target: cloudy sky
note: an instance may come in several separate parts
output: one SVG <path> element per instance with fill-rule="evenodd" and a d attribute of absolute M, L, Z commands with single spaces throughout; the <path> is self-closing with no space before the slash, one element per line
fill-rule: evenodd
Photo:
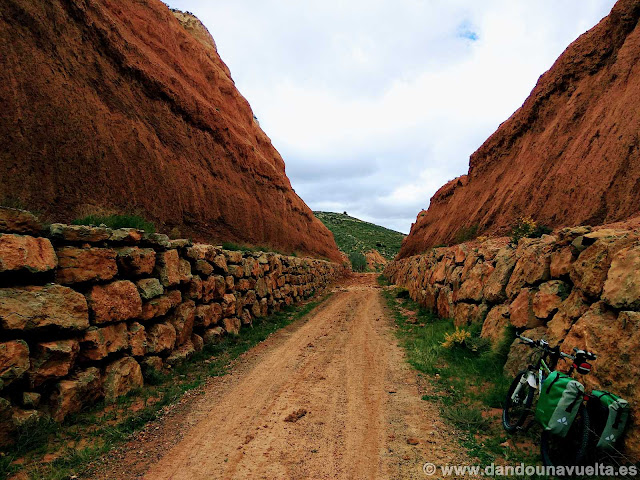
<path fill-rule="evenodd" d="M 293 187 L 312 209 L 342 212 L 407 233 L 419 210 L 427 207 L 431 196 L 445 182 L 467 172 L 469 157 L 493 131 L 523 103 L 541 74 L 548 69 L 571 41 L 593 26 L 611 10 L 615 0 L 305 0 L 167 0 L 170 6 L 195 13 L 209 29 L 241 93 L 247 98 L 266 133 L 283 156 Z"/>

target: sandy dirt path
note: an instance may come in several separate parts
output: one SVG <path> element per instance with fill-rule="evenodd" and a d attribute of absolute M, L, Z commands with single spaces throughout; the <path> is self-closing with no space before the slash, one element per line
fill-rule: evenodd
<path fill-rule="evenodd" d="M 303 319 L 277 333 L 250 352 L 233 373 L 210 383 L 196 400 L 148 429 L 126 447 L 96 478 L 144 478 L 149 480 L 242 479 L 370 479 L 428 478 L 422 471 L 423 463 L 464 463 L 464 457 L 450 429 L 439 419 L 437 406 L 420 399 L 427 388 L 405 361 L 403 352 L 398 345 L 374 275 L 358 275 L 336 288 L 332 296 Z"/>

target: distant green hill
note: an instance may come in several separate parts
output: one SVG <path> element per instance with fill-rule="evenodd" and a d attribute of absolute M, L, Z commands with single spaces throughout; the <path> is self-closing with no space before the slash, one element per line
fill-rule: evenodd
<path fill-rule="evenodd" d="M 399 251 L 404 234 L 367 222 L 358 219 L 345 214 L 329 212 L 314 212 L 315 216 L 332 232 L 339 249 L 348 254 L 355 253 L 365 253 L 371 249 L 375 249 L 384 257 L 389 260 L 393 259 Z"/>

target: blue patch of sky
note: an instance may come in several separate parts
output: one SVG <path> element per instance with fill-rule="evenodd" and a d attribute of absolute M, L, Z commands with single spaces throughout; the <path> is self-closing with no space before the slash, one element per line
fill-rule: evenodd
<path fill-rule="evenodd" d="M 459 38 L 463 38 L 474 42 L 479 40 L 479 36 L 469 21 L 463 21 L 458 27 L 457 31 L 457 35 Z"/>

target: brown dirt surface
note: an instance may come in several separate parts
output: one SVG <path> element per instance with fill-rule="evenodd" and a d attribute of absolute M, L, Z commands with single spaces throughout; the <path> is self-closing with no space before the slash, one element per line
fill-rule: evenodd
<path fill-rule="evenodd" d="M 125 446 L 111 453 L 95 474 L 94 479 L 130 478 L 161 479 L 321 479 L 350 478 L 357 479 L 426 478 L 421 468 L 425 462 L 463 464 L 468 462 L 450 427 L 441 421 L 436 404 L 420 400 L 430 388 L 408 365 L 394 335 L 392 322 L 386 312 L 375 275 L 353 275 L 345 284 L 336 288 L 332 296 L 303 319 L 278 332 L 246 354 L 229 375 L 215 379 L 172 409 L 161 419 L 150 424 Z M 296 416 L 297 422 L 286 421 Z"/>
<path fill-rule="evenodd" d="M 428 210 L 420 213 L 401 249 L 400 258 L 421 253 L 429 247 L 454 241 L 460 229 L 477 225 L 479 234 L 506 233 L 518 217 L 529 214 L 539 223 L 554 227 L 620 222 L 637 215 L 640 211 L 640 70 L 637 59 L 640 54 L 640 0 L 619 0 L 608 17 L 569 46 L 548 72 L 541 76 L 536 86 L 523 105 L 471 156 L 468 174 L 446 183 L 432 198 Z"/>
<path fill-rule="evenodd" d="M 255 119 L 249 104 L 237 90 L 228 69 L 219 56 L 210 34 L 198 20 L 187 14 L 172 12 L 159 0 L 118 1 L 54 0 L 39 3 L 29 0 L 0 0 L 0 166 L 0 202 L 40 212 L 45 220 L 66 222 L 91 214 L 139 214 L 155 222 L 159 230 L 210 242 L 228 241 L 275 248 L 288 253 L 295 251 L 341 261 L 334 238 L 293 190 L 285 172 L 285 163 Z"/>

